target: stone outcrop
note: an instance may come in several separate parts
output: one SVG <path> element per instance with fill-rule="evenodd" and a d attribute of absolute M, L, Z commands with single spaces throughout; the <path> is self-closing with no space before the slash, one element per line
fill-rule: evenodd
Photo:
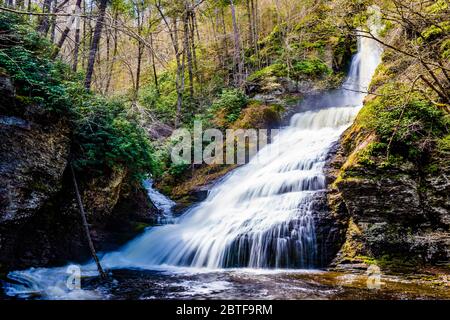
<path fill-rule="evenodd" d="M 386 99 L 387 90 L 401 90 L 401 84 L 409 83 L 418 74 L 417 61 L 396 51 L 387 48 L 370 86 L 370 91 L 378 94 L 368 96 L 356 120 L 343 134 L 329 154 L 325 171 L 328 188 L 322 199 L 321 219 L 317 223 L 318 233 L 324 232 L 319 239 L 319 244 L 327 249 L 326 264 L 339 267 L 366 266 L 371 262 L 394 269 L 402 266 L 417 267 L 421 265 L 450 265 L 450 158 L 445 148 L 439 147 L 439 141 L 449 132 L 436 130 L 440 118 L 436 116 L 427 130 L 427 112 L 418 109 L 417 105 L 428 105 L 428 99 L 420 98 L 422 102 L 408 107 L 414 115 L 401 114 L 400 119 L 387 117 L 400 107 L 400 99 Z M 388 31 L 383 41 L 397 48 L 405 47 L 404 32 L 399 26 Z M 413 139 L 410 134 L 421 125 L 423 132 Z M 439 112 L 437 106 L 429 105 L 429 113 Z M 410 128 L 405 124 L 400 125 L 401 120 L 410 119 Z M 401 126 L 405 133 L 400 137 L 398 130 Z M 447 117 L 444 112 L 440 117 Z"/>
<path fill-rule="evenodd" d="M 6 75 L 0 75 L 0 251 L 0 271 L 32 266 L 36 267 L 64 263 L 68 261 L 89 259 L 89 252 L 82 229 L 68 164 L 71 146 L 71 127 L 63 116 L 52 113 L 37 105 L 28 105 L 15 95 L 14 85 Z M 142 188 L 129 185 L 126 171 L 112 171 L 93 179 L 81 172 L 78 177 L 83 200 L 87 212 L 93 239 L 98 250 L 111 249 L 131 238 L 137 231 L 142 230 L 142 223 L 150 222 L 153 211 Z"/>
<path fill-rule="evenodd" d="M 415 265 L 422 263 L 445 264 L 450 260 L 450 189 L 448 160 L 442 159 L 438 173 L 428 174 L 417 164 L 405 161 L 395 166 L 387 167 L 378 166 L 384 159 L 374 159 L 375 165 L 364 165 L 355 160 L 358 152 L 374 138 L 371 134 L 360 134 L 358 120 L 345 133 L 330 153 L 326 168 L 328 187 L 327 194 L 322 198 L 327 200 L 322 206 L 327 208 L 318 220 L 319 233 L 323 233 L 318 243 L 331 253 L 326 256 L 327 263 L 341 267 L 376 261 L 388 264 L 393 261 Z"/>

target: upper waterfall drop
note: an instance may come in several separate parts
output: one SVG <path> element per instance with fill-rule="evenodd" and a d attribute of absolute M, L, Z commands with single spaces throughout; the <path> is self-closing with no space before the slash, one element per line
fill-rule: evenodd
<path fill-rule="evenodd" d="M 229 267 L 273 268 L 304 268 L 313 267 L 316 259 L 315 233 L 312 212 L 312 201 L 315 193 L 326 188 L 323 168 L 329 148 L 351 123 L 361 107 L 373 74 L 381 59 L 381 49 L 374 40 L 359 36 L 358 41 L 358 53 L 353 57 L 348 77 L 342 88 L 320 97 L 314 102 L 319 108 L 294 115 L 289 126 L 283 129 L 274 139 L 271 146 L 264 148 L 247 164 L 237 169 L 212 190 L 206 200 L 183 215 L 177 224 L 150 229 L 118 251 L 105 255 L 101 262 L 110 268 L 135 267 L 150 268 L 160 265 L 167 265 L 218 268 Z M 269 151 L 274 147 L 279 151 L 275 154 Z"/>

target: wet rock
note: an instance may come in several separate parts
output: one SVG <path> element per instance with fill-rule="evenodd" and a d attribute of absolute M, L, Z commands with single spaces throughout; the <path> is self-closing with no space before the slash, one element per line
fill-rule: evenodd
<path fill-rule="evenodd" d="M 0 271 L 20 268 L 35 267 L 66 263 L 66 261 L 82 261 L 90 258 L 89 252 L 80 218 L 71 177 L 67 165 L 70 157 L 71 137 L 71 129 L 68 122 L 63 116 L 51 112 L 37 105 L 25 104 L 15 96 L 14 87 L 9 78 L 0 74 L 0 263 Z M 98 250 L 114 248 L 128 240 L 142 230 L 142 225 L 148 222 L 153 211 L 142 187 L 128 184 L 127 171 L 116 170 L 111 172 L 106 172 L 100 177 L 91 177 L 85 172 L 77 172 L 77 178 L 90 225 L 93 240 Z"/>
<path fill-rule="evenodd" d="M 423 169 L 417 164 L 406 162 L 389 167 L 377 166 L 383 160 L 374 158 L 375 165 L 361 165 L 355 161 L 355 153 L 366 145 L 372 139 L 370 135 L 365 136 L 358 132 L 358 125 L 356 122 L 343 136 L 337 145 L 332 148 L 325 169 L 328 184 L 327 201 L 329 212 L 321 213 L 321 218 L 328 222 L 319 230 L 337 228 L 341 228 L 335 234 L 345 233 L 344 237 L 337 238 L 338 244 L 324 243 L 326 250 L 335 250 L 336 246 L 341 247 L 331 265 L 338 267 L 347 264 L 360 263 L 365 260 L 386 262 L 392 259 L 398 261 L 414 261 L 414 263 L 437 263 L 450 261 L 450 224 L 449 197 L 450 193 L 448 177 L 450 170 L 443 165 L 438 174 L 423 176 Z"/>
<path fill-rule="evenodd" d="M 0 187 L 0 201 L 2 205 L 0 209 L 0 223 L 31 217 L 38 210 L 42 207 L 45 202 L 61 188 L 62 175 L 65 169 L 70 148 L 69 127 L 61 120 L 43 127 L 40 123 L 13 117 L 1 117 L 2 120 L 8 119 L 8 121 L 0 121 L 0 135 L 3 141 L 0 146 L 0 179 L 2 183 Z"/>

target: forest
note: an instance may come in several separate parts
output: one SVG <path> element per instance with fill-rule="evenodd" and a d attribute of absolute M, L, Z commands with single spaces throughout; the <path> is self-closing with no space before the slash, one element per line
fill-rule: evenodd
<path fill-rule="evenodd" d="M 166 265 L 214 268 L 325 269 L 334 272 L 361 271 L 374 264 L 388 274 L 417 275 L 418 281 L 393 290 L 388 297 L 396 299 L 396 291 L 408 292 L 411 298 L 450 298 L 447 291 L 450 257 L 450 0 L 0 0 L 0 279 L 21 279 L 14 270 L 65 265 L 69 261 L 82 262 L 93 258 L 99 270 L 144 268 L 152 270 L 148 265 Z M 282 150 L 278 157 L 258 153 L 268 159 L 267 166 L 229 164 L 188 161 L 175 163 L 170 155 L 178 140 L 172 134 L 181 128 L 193 133 L 195 124 L 222 132 L 241 129 L 282 129 L 272 142 Z M 302 298 L 279 291 L 277 298 Z M 130 274 L 121 275 L 124 286 L 130 286 Z M 331 273 L 324 281 L 334 282 L 339 274 Z M 238 290 L 230 296 L 249 299 Z M 155 281 L 149 274 L 145 281 Z"/>

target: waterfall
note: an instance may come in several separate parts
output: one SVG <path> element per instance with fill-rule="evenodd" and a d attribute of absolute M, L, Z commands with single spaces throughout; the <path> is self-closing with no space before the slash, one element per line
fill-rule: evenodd
<path fill-rule="evenodd" d="M 175 224 L 152 229 L 128 244 L 119 251 L 105 255 L 102 262 L 108 267 L 131 267 L 150 268 L 160 265 L 170 265 L 215 268 L 238 267 L 263 268 L 308 268 L 314 266 L 316 252 L 315 235 L 312 211 L 312 200 L 315 193 L 325 188 L 325 179 L 323 171 L 326 156 L 331 145 L 351 123 L 361 106 L 371 78 L 380 60 L 381 49 L 372 39 L 360 37 L 358 41 L 358 53 L 353 57 L 348 77 L 341 89 L 330 93 L 325 97 L 333 106 L 296 114 L 292 117 L 290 125 L 282 130 L 274 139 L 272 144 L 263 149 L 247 164 L 237 169 L 212 190 L 205 201 L 189 211 Z M 276 146 L 277 153 L 270 152 Z"/>
<path fill-rule="evenodd" d="M 117 251 L 105 254 L 101 263 L 107 268 L 140 268 L 149 269 L 165 266 L 186 266 L 212 268 L 242 267 L 255 268 L 312 268 L 317 256 L 312 206 L 312 200 L 315 194 L 326 189 L 323 169 L 329 148 L 352 122 L 362 105 L 371 78 L 380 61 L 381 50 L 374 40 L 358 36 L 358 51 L 352 60 L 348 76 L 341 89 L 305 100 L 309 110 L 293 116 L 289 126 L 281 130 L 270 145 L 262 149 L 249 163 L 238 168 L 212 189 L 205 201 L 189 210 L 174 223 L 147 229 L 144 233 Z M 31 289 L 55 287 L 55 279 L 61 282 L 62 268 L 48 269 L 33 269 L 9 273 L 9 277 L 26 285 L 32 283 Z M 7 294 L 16 295 L 24 291 L 24 286 L 8 286 Z M 86 265 L 87 270 L 95 270 L 93 265 Z M 277 153 L 270 152 L 274 146 L 278 149 Z"/>
<path fill-rule="evenodd" d="M 160 216 L 158 216 L 157 221 L 158 224 L 166 224 L 175 222 L 175 218 L 174 218 L 172 210 L 176 203 L 161 193 L 153 187 L 153 180 L 147 179 L 143 181 L 143 185 L 147 192 L 148 197 L 153 204 L 160 212 Z"/>

